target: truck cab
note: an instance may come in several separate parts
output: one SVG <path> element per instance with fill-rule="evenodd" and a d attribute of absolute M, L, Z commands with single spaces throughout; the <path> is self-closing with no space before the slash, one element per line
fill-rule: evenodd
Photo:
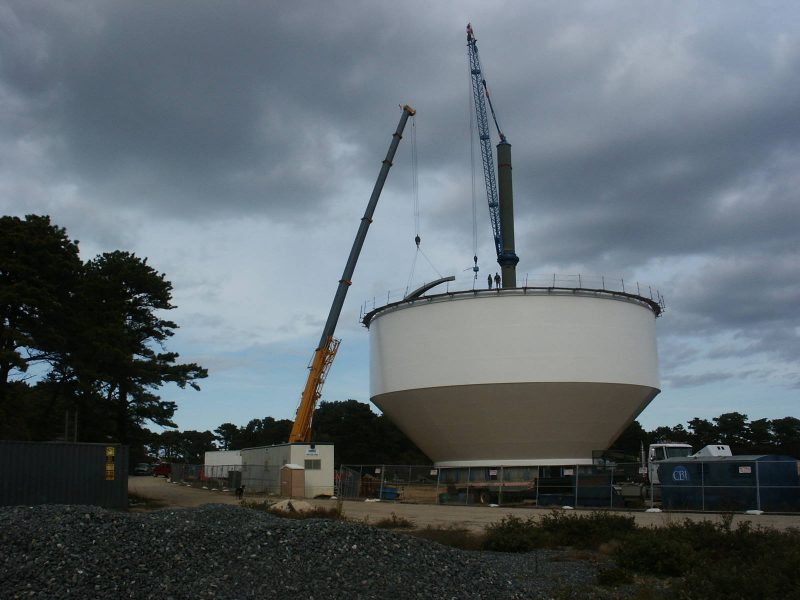
<path fill-rule="evenodd" d="M 689 444 L 669 442 L 655 443 L 649 446 L 647 461 L 647 474 L 650 482 L 656 485 L 660 483 L 657 470 L 657 462 L 663 460 L 670 458 L 681 458 L 690 456 L 692 453 L 692 448 Z"/>

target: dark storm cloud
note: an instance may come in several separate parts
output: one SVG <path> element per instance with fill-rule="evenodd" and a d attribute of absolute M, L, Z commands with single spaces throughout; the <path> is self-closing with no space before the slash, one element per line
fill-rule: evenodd
<path fill-rule="evenodd" d="M 2 71 L 4 89 L 26 107 L 13 125 L 25 129 L 25 121 L 36 122 L 49 139 L 57 166 L 84 188 L 112 201 L 156 205 L 160 210 L 192 214 L 212 210 L 266 211 L 301 215 L 359 173 L 361 145 L 373 139 L 363 131 L 377 113 L 388 111 L 381 87 L 393 92 L 387 72 L 398 62 L 400 30 L 380 12 L 348 3 L 346 12 L 334 3 L 295 6 L 265 3 L 85 3 L 71 10 L 48 3 L 18 2 L 5 8 Z"/>
<path fill-rule="evenodd" d="M 513 146 L 517 247 L 522 271 L 536 272 L 540 266 L 614 276 L 644 273 L 667 296 L 668 310 L 660 330 L 677 355 L 666 359 L 667 369 L 682 369 L 694 358 L 719 358 L 720 348 L 702 351 L 677 340 L 720 331 L 736 342 L 729 353 L 763 353 L 784 362 L 800 358 L 794 308 L 799 303 L 798 239 L 800 172 L 800 11 L 794 3 L 687 2 L 655 4 L 589 2 L 474 4 L 468 17 L 458 4 L 346 2 L 54 2 L 19 0 L 0 5 L 0 164 L 0 189 L 25 197 L 72 186 L 85 203 L 74 210 L 128 209 L 154 219 L 163 214 L 199 221 L 267 214 L 271 220 L 300 221 L 309 228 L 323 224 L 351 190 L 371 186 L 403 101 L 416 106 L 421 180 L 435 186 L 437 198 L 422 188 L 428 229 L 448 243 L 471 238 L 467 65 L 464 26 L 472 19 L 500 121 Z M 478 183 L 480 256 L 491 253 L 481 176 Z M 681 375 L 683 384 L 702 382 L 704 375 Z M 674 274 L 684 262 L 691 271 Z"/>

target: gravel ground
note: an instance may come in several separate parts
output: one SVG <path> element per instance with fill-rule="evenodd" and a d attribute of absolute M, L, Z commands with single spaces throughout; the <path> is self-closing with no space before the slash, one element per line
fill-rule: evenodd
<path fill-rule="evenodd" d="M 196 599 L 283 598 L 331 599 L 336 598 L 430 598 L 586 598 L 599 568 L 607 568 L 610 564 L 570 559 L 568 554 L 555 551 L 540 551 L 521 555 L 462 551 L 358 523 L 314 519 L 298 521 L 280 518 L 263 512 L 227 505 L 211 504 L 199 507 L 133 514 L 86 506 L 0 507 L 0 598 Z M 595 595 L 612 597 L 612 593 L 592 588 Z"/>

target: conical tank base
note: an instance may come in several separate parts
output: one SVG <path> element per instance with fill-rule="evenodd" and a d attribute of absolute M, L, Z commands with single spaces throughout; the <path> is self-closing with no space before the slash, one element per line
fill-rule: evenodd
<path fill-rule="evenodd" d="M 548 382 L 534 383 L 456 386 L 411 390 L 385 394 L 372 398 L 373 402 L 422 450 L 439 466 L 493 465 L 576 464 L 590 462 L 593 451 L 606 449 L 655 396 L 659 390 L 647 386 L 616 384 Z"/>

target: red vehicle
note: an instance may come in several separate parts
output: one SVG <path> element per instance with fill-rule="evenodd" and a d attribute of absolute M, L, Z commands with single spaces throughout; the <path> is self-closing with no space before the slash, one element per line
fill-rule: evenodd
<path fill-rule="evenodd" d="M 168 463 L 160 463 L 153 466 L 152 473 L 153 476 L 156 477 L 160 476 L 169 477 L 171 473 L 171 465 Z"/>

